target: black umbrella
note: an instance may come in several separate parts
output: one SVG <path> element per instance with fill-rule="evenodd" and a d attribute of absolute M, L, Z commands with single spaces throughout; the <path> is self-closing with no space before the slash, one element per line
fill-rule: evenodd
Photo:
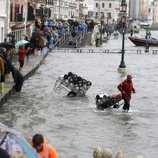
<path fill-rule="evenodd" d="M 37 32 L 33 32 L 33 36 L 35 37 L 44 36 L 44 35 L 43 31 L 35 31 Z"/>
<path fill-rule="evenodd" d="M 74 26 L 78 26 L 79 24 L 79 22 L 78 21 L 74 21 L 73 24 Z"/>
<path fill-rule="evenodd" d="M 14 34 L 10 32 L 10 33 L 7 34 L 8 37 L 15 37 L 15 35 Z"/>
<path fill-rule="evenodd" d="M 11 49 L 16 47 L 11 43 L 9 42 L 2 42 L 1 44 L 0 42 L 0 47 L 3 47 L 7 49 L 11 48 Z"/>

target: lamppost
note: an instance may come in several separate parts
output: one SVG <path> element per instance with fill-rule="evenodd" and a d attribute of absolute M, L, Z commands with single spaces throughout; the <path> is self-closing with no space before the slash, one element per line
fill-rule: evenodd
<path fill-rule="evenodd" d="M 59 9 L 58 7 L 59 11 L 59 15 L 58 19 L 62 20 L 60 19 L 61 17 L 61 0 L 57 1 L 59 2 Z"/>
<path fill-rule="evenodd" d="M 28 2 L 29 1 L 25 0 L 24 9 L 24 32 L 25 36 L 27 32 L 26 29 L 27 25 L 27 21 L 28 7 Z"/>
<path fill-rule="evenodd" d="M 124 45 L 125 41 L 124 42 L 125 38 L 126 26 L 126 17 L 127 19 L 126 15 L 127 9 L 127 5 L 126 0 L 122 0 L 121 3 L 120 11 L 121 15 L 121 19 L 122 29 L 122 47 L 121 56 L 121 60 L 118 70 L 120 72 L 125 72 L 126 70 L 126 66 L 124 60 L 124 56 L 125 50 L 124 49 L 125 43 Z"/>

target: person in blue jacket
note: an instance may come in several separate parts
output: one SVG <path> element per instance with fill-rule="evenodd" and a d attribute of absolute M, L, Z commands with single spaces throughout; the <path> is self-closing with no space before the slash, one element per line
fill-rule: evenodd
<path fill-rule="evenodd" d="M 14 65 L 11 65 L 11 70 L 12 76 L 14 80 L 15 86 L 15 91 L 17 92 L 21 92 L 21 89 L 24 81 L 24 77 L 20 71 L 16 68 L 15 69 Z"/>

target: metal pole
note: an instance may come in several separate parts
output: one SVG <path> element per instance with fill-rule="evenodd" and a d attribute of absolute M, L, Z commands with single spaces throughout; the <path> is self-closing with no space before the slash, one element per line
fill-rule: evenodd
<path fill-rule="evenodd" d="M 10 0 L 7 0 L 6 3 L 6 15 L 7 17 L 5 23 L 5 34 L 6 36 L 9 32 L 10 27 L 9 29 L 10 20 L 10 11 L 9 13 L 10 9 L 9 10 L 10 6 Z"/>
<path fill-rule="evenodd" d="M 59 0 L 59 20 L 60 18 L 60 2 L 62 1 Z"/>
<path fill-rule="evenodd" d="M 124 25 L 123 27 L 122 40 L 122 48 L 121 57 L 121 61 L 119 67 L 120 68 L 126 68 L 126 67 L 124 60 L 124 56 L 125 50 L 124 49 L 125 43 L 124 45 L 125 34 Z"/>
<path fill-rule="evenodd" d="M 124 46 L 125 48 L 125 40 L 126 26 L 126 19 L 127 5 L 126 0 L 122 0 L 121 3 L 121 7 L 120 11 L 121 15 L 122 31 L 122 47 L 121 56 L 121 60 L 118 70 L 119 72 L 124 73 L 126 72 L 126 66 L 124 60 L 124 55 L 125 51 Z"/>
<path fill-rule="evenodd" d="M 101 24 L 100 35 L 100 44 L 102 44 L 102 30 L 103 24 L 102 26 L 102 22 L 101 20 Z"/>
<path fill-rule="evenodd" d="M 27 19 L 27 0 L 25 0 L 25 7 L 24 11 L 25 9 L 24 16 L 24 33 L 26 36 L 26 31 Z"/>

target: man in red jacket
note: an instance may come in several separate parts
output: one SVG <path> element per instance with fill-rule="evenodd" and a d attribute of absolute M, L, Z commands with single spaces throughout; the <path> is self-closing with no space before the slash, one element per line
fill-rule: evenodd
<path fill-rule="evenodd" d="M 123 110 L 127 110 L 128 111 L 130 107 L 131 94 L 132 92 L 135 93 L 135 88 L 134 90 L 132 79 L 133 77 L 131 75 L 127 75 L 127 79 L 122 82 L 117 86 L 118 90 L 122 93 L 122 98 L 124 99 L 124 103 Z"/>

